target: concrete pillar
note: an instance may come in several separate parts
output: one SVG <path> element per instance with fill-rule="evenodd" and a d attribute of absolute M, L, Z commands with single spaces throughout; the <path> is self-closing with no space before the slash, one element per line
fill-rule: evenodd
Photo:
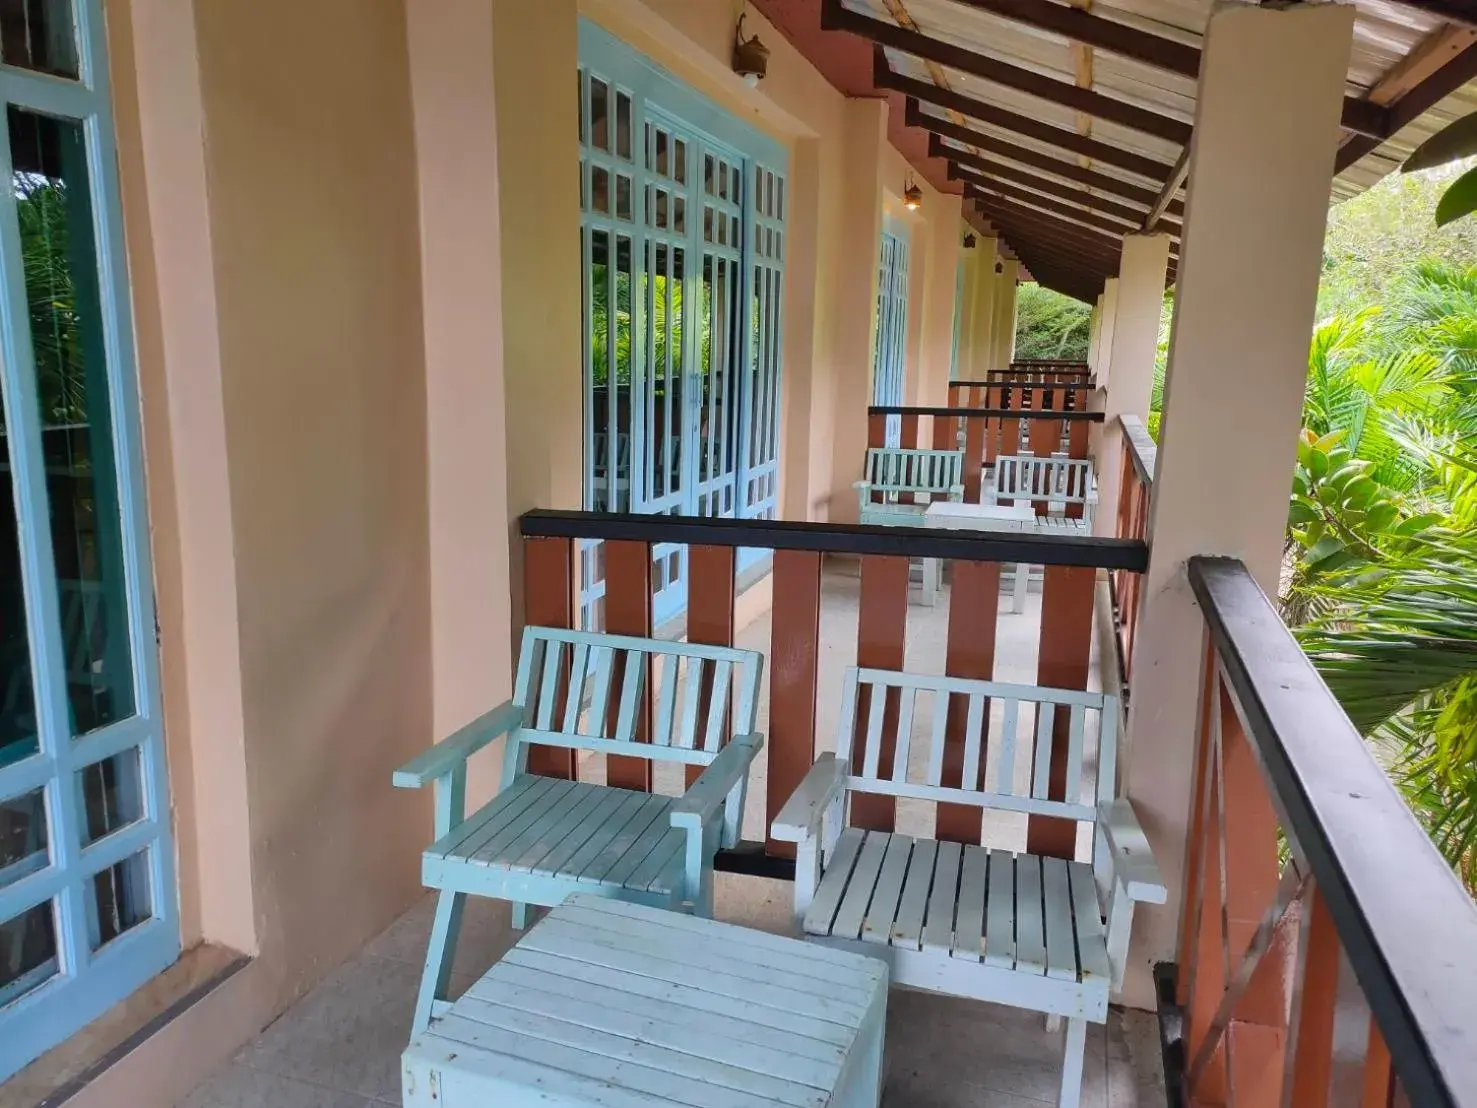
<path fill-rule="evenodd" d="M 988 371 L 992 366 L 992 348 L 994 329 L 994 307 L 997 276 L 995 270 L 998 258 L 998 240 L 993 237 L 982 237 L 977 248 L 976 277 L 972 300 L 973 324 L 968 380 L 984 380 Z"/>
<path fill-rule="evenodd" d="M 1205 624 L 1188 586 L 1185 565 L 1192 554 L 1217 554 L 1241 557 L 1269 595 L 1276 593 L 1341 111 L 1355 12 L 1345 5 L 1253 6 L 1229 3 L 1213 11 L 1205 39 L 1189 173 L 1190 186 L 1176 310 L 1170 346 L 1166 411 L 1149 524 L 1152 545 L 1136 648 L 1125 779 L 1170 890 L 1167 907 L 1143 911 L 1137 921 L 1125 1000 L 1146 1008 L 1153 1003 L 1148 970 L 1153 963 L 1176 957 Z"/>
<path fill-rule="evenodd" d="M 434 734 L 447 735 L 511 693 L 512 659 L 508 484 L 488 477 L 508 467 L 505 395 L 502 253 L 504 227 L 498 219 L 498 135 L 484 123 L 495 116 L 492 2 L 443 5 L 436 0 L 409 0 L 407 15 L 419 185 L 422 299 L 425 324 L 428 478 L 429 482 Z M 473 771 L 492 767 L 486 758 Z"/>
<path fill-rule="evenodd" d="M 1087 357 L 1089 367 L 1096 373 L 1100 359 L 1100 346 L 1102 319 L 1102 294 L 1099 294 L 1093 304 L 1090 315 L 1090 323 L 1088 353 Z"/>
<path fill-rule="evenodd" d="M 926 231 L 926 267 L 923 271 L 921 357 L 917 384 L 908 386 L 918 404 L 926 406 L 946 406 L 948 402 L 948 384 L 953 354 L 955 311 L 960 253 L 961 197 L 943 194 L 936 197 L 937 214 L 930 213 Z M 925 228 L 915 230 L 915 241 L 925 238 Z"/>
<path fill-rule="evenodd" d="M 508 510 L 512 518 L 533 507 L 574 508 L 580 507 L 582 438 L 582 316 L 579 242 L 578 107 L 574 74 L 578 65 L 578 14 L 576 0 L 549 0 L 532 6 L 516 0 L 492 0 L 492 54 L 498 173 L 495 196 L 500 222 L 501 272 L 512 276 L 501 285 L 502 334 L 501 351 L 505 374 Z M 521 546 L 511 534 L 514 627 L 521 624 Z"/>
<path fill-rule="evenodd" d="M 994 308 L 992 316 L 992 346 L 991 367 L 1000 370 L 1007 369 L 1014 356 L 1015 343 L 1018 279 L 1020 266 L 1017 260 L 1001 262 L 1001 272 L 997 275 L 994 293 Z"/>
<path fill-rule="evenodd" d="M 871 401 L 871 381 L 876 314 L 877 278 L 883 215 L 882 173 L 887 140 L 888 103 L 884 100 L 854 99 L 845 103 L 845 188 L 840 200 L 846 235 L 836 254 L 837 266 L 826 278 L 836 285 L 834 350 L 832 472 L 828 517 L 832 522 L 855 522 L 858 502 L 852 484 L 861 477 L 867 439 L 867 408 Z"/>
<path fill-rule="evenodd" d="M 1118 276 L 1106 279 L 1100 299 L 1101 310 L 1099 319 L 1098 360 L 1093 366 L 1097 384 L 1099 389 L 1107 389 L 1111 375 L 1111 360 L 1114 332 L 1116 323 L 1119 280 Z"/>
<path fill-rule="evenodd" d="M 1146 422 L 1150 404 L 1168 258 L 1169 235 L 1159 234 L 1132 234 L 1124 235 L 1111 340 L 1112 385 L 1104 390 L 1104 420 L 1097 458 L 1099 501 L 1094 530 L 1100 535 L 1111 535 L 1116 527 L 1123 439 L 1115 424 L 1120 414 L 1131 414 Z"/>

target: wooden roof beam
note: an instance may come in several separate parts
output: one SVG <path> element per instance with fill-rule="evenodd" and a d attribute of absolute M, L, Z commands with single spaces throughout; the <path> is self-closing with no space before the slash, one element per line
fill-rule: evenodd
<path fill-rule="evenodd" d="M 981 122 L 1028 137 L 1070 153 L 1105 163 L 1156 181 L 1166 180 L 1173 167 L 1167 164 L 1008 110 L 975 98 L 897 73 L 887 63 L 884 48 L 875 45 L 873 82 L 876 87 L 902 93 L 908 97 L 968 116 Z"/>
<path fill-rule="evenodd" d="M 821 23 L 823 29 L 850 32 L 885 46 L 1023 92 L 1180 145 L 1188 144 L 1193 130 L 1190 124 L 1045 75 L 979 54 L 971 50 L 845 8 L 841 0 L 822 0 Z"/>
<path fill-rule="evenodd" d="M 1003 142 L 992 140 L 987 149 L 1001 157 L 1043 170 L 1065 180 L 1077 182 L 1140 205 L 1147 211 L 1158 199 L 1158 192 L 1120 179 Z M 965 165 L 973 165 L 990 173 L 997 165 L 966 149 L 944 143 L 931 125 L 929 152 L 931 157 L 951 158 Z M 1172 200 L 1164 209 L 1174 216 L 1183 215 L 1183 203 Z"/>
<path fill-rule="evenodd" d="M 1014 207 L 1005 201 L 981 199 L 976 196 L 975 201 L 985 215 L 999 226 L 1027 232 L 1080 252 L 1083 256 L 1097 259 L 1110 264 L 1110 272 L 1116 272 L 1121 255 L 1121 242 L 1102 236 L 1078 225 L 1068 224 L 1042 213 Z"/>
<path fill-rule="evenodd" d="M 1477 43 L 1469 43 L 1418 83 L 1393 100 L 1387 109 L 1390 114 L 1392 135 L 1443 99 L 1477 76 Z M 1381 145 L 1381 139 L 1355 134 L 1344 141 L 1337 153 L 1335 171 L 1341 172 Z M 1461 32 L 1449 29 L 1430 36 L 1417 51 L 1444 51 L 1451 42 L 1461 42 Z M 1405 81 L 1406 70 L 1398 65 L 1371 90 L 1371 96 L 1378 98 L 1394 94 L 1396 83 Z"/>
<path fill-rule="evenodd" d="M 1091 211 L 1000 182 L 980 179 L 965 179 L 965 196 L 986 200 L 997 198 L 1037 208 L 1066 218 L 1111 235 L 1120 237 L 1138 231 L 1138 226 L 1126 226 Z M 1178 256 L 1177 243 L 1172 241 L 1170 248 L 1171 256 Z"/>
<path fill-rule="evenodd" d="M 950 159 L 948 173 L 950 179 L 975 183 L 1001 181 L 1008 181 L 1040 194 L 1056 197 L 1088 207 L 1095 212 L 1113 217 L 1127 223 L 1132 227 L 1140 227 L 1146 212 L 1077 189 L 1070 185 L 1053 179 L 1040 177 L 1006 164 L 991 163 L 983 159 L 975 159 L 971 166 Z M 1180 235 L 1180 225 L 1167 223 L 1166 229 L 1174 236 Z"/>
<path fill-rule="evenodd" d="M 1039 0 L 954 0 L 954 2 L 1010 21 L 1059 35 L 1086 46 L 1105 51 L 1194 80 L 1199 76 L 1201 51 L 1197 48 L 1077 9 Z M 1384 138 L 1390 135 L 1388 115 L 1379 104 L 1353 96 L 1345 96 L 1341 121 L 1342 127 L 1355 133 Z"/>

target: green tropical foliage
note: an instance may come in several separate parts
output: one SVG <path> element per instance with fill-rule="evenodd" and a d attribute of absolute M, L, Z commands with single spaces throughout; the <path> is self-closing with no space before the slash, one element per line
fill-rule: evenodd
<path fill-rule="evenodd" d="M 1091 335 L 1091 307 L 1080 301 L 1033 283 L 1019 285 L 1017 304 L 1016 356 L 1023 359 L 1036 358 L 1061 358 L 1086 359 Z"/>

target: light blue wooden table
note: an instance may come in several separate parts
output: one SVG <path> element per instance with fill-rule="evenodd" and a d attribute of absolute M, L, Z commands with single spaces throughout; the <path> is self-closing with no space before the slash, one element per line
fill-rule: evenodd
<path fill-rule="evenodd" d="M 402 1057 L 405 1108 L 514 1108 L 525 1105 L 619 1108 L 678 1105 L 717 1108 L 875 1108 L 879 1104 L 888 973 L 884 961 L 679 913 L 582 893 L 553 909 L 496 965 L 412 1042 Z"/>

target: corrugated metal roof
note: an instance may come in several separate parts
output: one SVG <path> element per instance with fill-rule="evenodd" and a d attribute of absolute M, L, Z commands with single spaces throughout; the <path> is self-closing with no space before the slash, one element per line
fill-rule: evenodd
<path fill-rule="evenodd" d="M 892 25 L 910 25 L 926 36 L 1067 84 L 1078 84 L 1082 52 L 1068 37 L 1008 19 L 957 0 L 841 0 L 846 9 Z M 1443 19 L 1419 8 L 1383 0 L 1358 0 L 1347 93 L 1362 99 L 1449 26 Z M 1091 57 L 1091 90 L 1185 124 L 1193 121 L 1196 85 L 1193 78 L 1098 48 Z M 886 58 L 894 73 L 921 82 L 946 84 L 953 91 L 1076 134 L 1090 130 L 1076 110 L 960 70 L 924 61 L 900 49 L 887 48 Z M 1452 120 L 1477 110 L 1477 89 L 1469 85 L 1435 104 L 1387 140 L 1339 172 L 1332 193 L 1339 200 L 1356 194 L 1392 171 L 1418 144 Z M 1214 0 L 1101 0 L 1090 4 L 1091 15 L 1198 48 L 1214 6 Z M 1117 180 L 1157 190 L 1161 182 L 1101 161 L 1080 159 L 1051 144 L 939 106 L 924 105 L 924 111 L 1036 154 L 1049 154 Z M 1182 154 L 1179 144 L 1095 117 L 1090 122 L 1091 138 L 1170 166 Z M 988 157 L 1010 160 L 1009 155 L 987 150 Z M 1074 186 L 1092 195 L 1099 191 L 1079 183 Z M 1375 100 L 1387 101 L 1382 89 Z"/>

